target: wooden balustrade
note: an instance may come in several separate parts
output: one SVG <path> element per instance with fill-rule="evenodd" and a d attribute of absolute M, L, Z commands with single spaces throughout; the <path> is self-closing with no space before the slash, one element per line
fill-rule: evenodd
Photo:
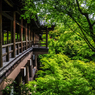
<path fill-rule="evenodd" d="M 9 54 L 14 52 L 13 51 L 13 50 L 9 50 L 9 47 L 14 45 L 12 44 L 14 43 L 9 43 L 11 44 L 2 45 L 2 48 L 6 48 L 6 53 L 2 54 L 2 57 L 6 56 L 6 61 L 9 61 Z M 16 47 L 15 51 L 17 51 L 17 56 L 20 52 L 21 48 L 20 46 L 21 42 L 16 42 L 15 45 L 17 45 L 17 49 Z M 23 41 L 24 44 L 26 41 Z M 24 45 L 23 47 L 25 47 Z"/>
<path fill-rule="evenodd" d="M 9 43 L 11 44 L 2 45 L 2 48 L 6 48 L 6 51 L 3 55 L 2 53 L 2 57 L 6 56 L 6 61 L 9 61 L 9 54 L 14 52 L 13 51 L 12 49 L 10 50 L 9 51 L 9 47 L 13 46 L 13 43 Z M 17 53 L 17 55 L 22 52 L 19 51 L 22 50 L 22 48 L 23 48 L 23 52 L 25 49 L 26 51 L 26 43 L 25 45 L 26 41 L 23 41 L 22 44 L 23 42 L 23 47 L 22 47 L 21 46 L 21 42 L 15 42 L 17 43 L 14 44 L 18 46 L 17 47 L 15 50 Z M 32 41 L 27 41 L 28 45 L 27 43 L 27 47 L 29 48 L 33 45 L 36 46 L 36 45 L 40 46 L 44 46 L 42 45 L 46 46 L 46 42 L 45 41 L 41 41 L 43 42 L 42 44 L 40 41 L 36 41 L 34 44 Z"/>

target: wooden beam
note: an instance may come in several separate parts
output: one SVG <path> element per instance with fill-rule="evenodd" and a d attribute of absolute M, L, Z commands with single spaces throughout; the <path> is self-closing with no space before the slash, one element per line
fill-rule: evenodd
<path fill-rule="evenodd" d="M 11 20 L 12 21 L 13 21 L 13 17 L 12 17 L 6 13 L 4 12 L 2 12 L 2 15 L 7 18 Z"/>
<path fill-rule="evenodd" d="M 13 3 L 12 5 L 8 0 L 3 0 L 11 7 L 13 7 Z"/>
<path fill-rule="evenodd" d="M 4 66 L 3 65 L 2 58 L 2 0 L 0 0 L 0 67 Z"/>

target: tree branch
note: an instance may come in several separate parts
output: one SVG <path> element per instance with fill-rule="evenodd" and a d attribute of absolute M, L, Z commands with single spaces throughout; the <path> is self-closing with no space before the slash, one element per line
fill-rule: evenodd
<path fill-rule="evenodd" d="M 92 24 L 92 27 L 95 23 L 95 22 Z"/>
<path fill-rule="evenodd" d="M 82 29 L 80 25 L 78 23 L 74 18 L 75 17 L 71 17 L 73 16 L 68 12 L 68 14 L 73 20 L 73 22 L 74 20 L 80 29 L 84 37 L 83 38 L 88 45 L 90 49 L 91 47 L 92 51 L 95 51 L 95 49 L 91 44 L 87 38 L 83 31 L 85 29 Z"/>
<path fill-rule="evenodd" d="M 90 29 L 93 30 L 92 25 L 88 16 L 88 13 L 83 13 L 79 6 L 79 4 L 78 0 L 76 0 L 78 8 L 78 10 L 79 10 L 81 14 L 85 16 L 88 22 L 89 26 Z M 91 33 L 93 34 L 92 30 Z"/>

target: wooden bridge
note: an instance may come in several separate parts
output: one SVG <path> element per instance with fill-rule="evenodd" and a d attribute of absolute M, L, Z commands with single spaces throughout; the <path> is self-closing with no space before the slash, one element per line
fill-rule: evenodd
<path fill-rule="evenodd" d="M 31 19 L 31 23 L 29 24 L 27 24 L 27 21 L 23 19 L 19 19 L 19 18 L 21 14 L 20 8 L 21 10 L 22 6 L 21 2 L 18 1 L 20 0 L 0 0 L 0 90 L 4 89 L 6 87 L 6 83 L 4 80 L 5 78 L 10 79 L 17 81 L 18 85 L 24 81 L 24 83 L 28 83 L 28 81 L 33 80 L 35 77 L 35 73 L 38 69 L 37 64 L 38 66 L 37 60 L 37 56 L 40 54 L 47 54 L 48 52 L 48 31 L 52 29 L 53 29 L 53 27 L 49 28 L 41 26 L 37 17 L 37 21 L 36 21 L 33 19 Z M 47 38 L 43 39 L 41 37 L 43 34 L 47 36 L 45 37 Z M 1 91 L 0 94 L 1 95 L 2 95 Z"/>

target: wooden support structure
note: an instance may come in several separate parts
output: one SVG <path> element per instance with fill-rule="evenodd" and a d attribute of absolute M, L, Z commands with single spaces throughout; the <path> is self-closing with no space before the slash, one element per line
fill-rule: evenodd
<path fill-rule="evenodd" d="M 21 52 L 23 52 L 23 19 L 21 19 L 21 32 L 20 36 L 21 44 Z"/>
<path fill-rule="evenodd" d="M 35 55 L 35 61 L 36 71 L 37 69 L 37 55 Z"/>
<path fill-rule="evenodd" d="M 32 44 L 33 38 L 33 32 L 30 32 L 30 36 L 31 34 L 30 38 L 31 42 L 31 47 L 33 43 Z"/>
<path fill-rule="evenodd" d="M 4 66 L 3 65 L 2 58 L 2 0 L 0 0 L 0 67 Z"/>
<path fill-rule="evenodd" d="M 25 35 L 26 47 L 27 50 L 27 25 L 26 23 Z"/>
<path fill-rule="evenodd" d="M 33 34 L 33 43 L 34 45 L 35 36 L 34 31 Z"/>
<path fill-rule="evenodd" d="M 6 49 L 7 54 L 6 59 L 7 63 L 9 60 L 9 46 L 7 46 Z"/>
<path fill-rule="evenodd" d="M 29 64 L 26 64 L 26 72 L 25 83 L 28 83 L 29 79 Z"/>
<path fill-rule="evenodd" d="M 12 40 L 13 36 L 12 38 L 13 34 L 12 36 L 13 32 L 12 34 L 13 30 L 13 22 L 12 20 L 10 26 L 11 38 L 11 44 L 13 42 Z"/>
<path fill-rule="evenodd" d="M 22 82 L 22 80 L 21 71 L 18 76 L 18 84 L 19 86 Z"/>
<path fill-rule="evenodd" d="M 15 53 L 16 55 L 15 50 L 16 50 L 15 47 L 15 39 L 16 27 L 16 12 L 13 12 L 13 19 L 14 17 L 13 24 L 13 29 L 12 36 L 13 48 L 13 52 L 12 57 L 15 57 Z"/>
<path fill-rule="evenodd" d="M 31 37 L 30 32 L 30 25 L 29 28 L 29 48 L 30 46 L 30 35 Z"/>
<path fill-rule="evenodd" d="M 9 38 L 8 40 L 9 33 L 7 29 L 7 45 L 9 42 Z"/>
<path fill-rule="evenodd" d="M 26 75 L 26 67 L 21 67 L 21 70 L 20 70 L 22 78 L 25 79 Z"/>
<path fill-rule="evenodd" d="M 21 86 L 20 86 L 22 83 L 22 77 L 21 72 L 20 72 L 15 80 L 16 82 L 15 86 L 14 84 L 14 89 L 17 93 L 18 92 L 19 95 L 21 95 Z M 18 89 L 17 90 L 17 88 L 18 88 Z"/>
<path fill-rule="evenodd" d="M 19 42 L 17 45 L 17 56 L 19 53 Z"/>
<path fill-rule="evenodd" d="M 33 77 L 33 68 L 32 59 L 30 59 L 28 60 L 29 68 L 29 77 Z"/>

